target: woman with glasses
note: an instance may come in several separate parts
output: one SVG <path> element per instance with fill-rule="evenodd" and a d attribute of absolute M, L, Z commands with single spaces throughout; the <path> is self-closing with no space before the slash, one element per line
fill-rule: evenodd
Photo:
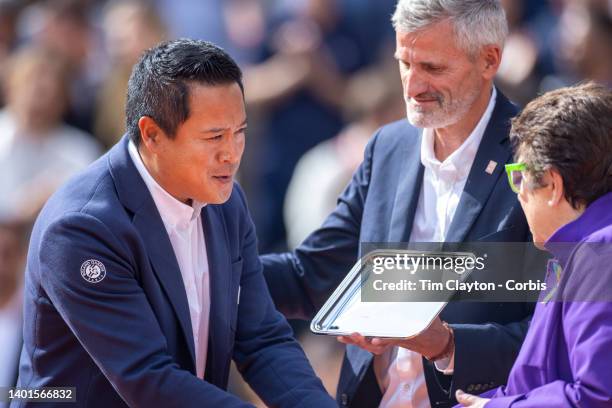
<path fill-rule="evenodd" d="M 500 407 L 612 407 L 612 91 L 602 86 L 590 83 L 547 93 L 531 102 L 512 123 L 511 137 L 515 146 L 518 163 L 506 165 L 510 186 L 517 193 L 531 230 L 536 246 L 551 253 L 546 279 L 547 289 L 542 292 L 531 322 L 529 330 L 505 387 L 492 390 L 478 397 L 457 391 L 457 399 L 463 406 L 495 408 Z"/>

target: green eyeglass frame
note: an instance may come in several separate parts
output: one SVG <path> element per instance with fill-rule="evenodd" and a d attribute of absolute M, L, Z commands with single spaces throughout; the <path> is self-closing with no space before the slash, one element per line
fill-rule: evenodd
<path fill-rule="evenodd" d="M 523 177 L 521 172 L 526 171 L 527 167 L 525 163 L 512 163 L 510 164 L 506 164 L 505 167 L 510 187 L 514 192 L 518 194 L 520 192 L 520 188 Z"/>

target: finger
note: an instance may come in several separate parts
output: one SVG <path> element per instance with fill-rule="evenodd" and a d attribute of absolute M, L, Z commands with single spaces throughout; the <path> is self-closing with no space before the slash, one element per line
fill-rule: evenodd
<path fill-rule="evenodd" d="M 368 349 L 372 347 L 371 341 L 362 335 L 358 333 L 355 333 L 351 335 L 351 339 L 354 343 L 355 344 L 363 348 L 367 348 Z"/>
<path fill-rule="evenodd" d="M 368 350 L 369 351 L 377 355 L 383 354 L 388 348 L 388 344 L 383 340 L 379 338 L 374 338 L 370 340 L 370 341 L 367 348 Z"/>
<path fill-rule="evenodd" d="M 378 347 L 386 349 L 387 347 L 392 346 L 396 346 L 400 344 L 397 340 L 387 339 L 383 339 L 376 337 L 378 338 L 372 339 L 372 345 Z"/>
<path fill-rule="evenodd" d="M 457 401 L 462 402 L 466 401 L 470 394 L 468 394 L 464 392 L 460 389 L 458 389 L 455 396 L 456 396 Z"/>
<path fill-rule="evenodd" d="M 370 346 L 364 338 L 358 334 L 354 333 L 349 335 L 339 336 L 337 337 L 337 341 L 344 344 L 351 345 L 355 345 L 362 348 L 365 348 Z"/>
<path fill-rule="evenodd" d="M 456 391 L 456 397 L 457 401 L 463 405 L 468 407 L 471 406 L 477 402 L 478 397 L 475 396 L 470 394 L 466 393 L 459 389 L 459 390 Z"/>
<path fill-rule="evenodd" d="M 387 347 L 382 347 L 373 345 L 372 342 L 362 335 L 358 333 L 353 333 L 348 337 L 342 336 L 345 344 L 351 344 L 378 355 L 383 353 Z"/>
<path fill-rule="evenodd" d="M 377 346 L 386 347 L 390 345 L 396 345 L 399 343 L 398 340 L 394 339 L 377 338 L 373 338 L 375 339 L 372 339 L 372 344 Z"/>
<path fill-rule="evenodd" d="M 351 336 L 352 341 L 357 345 L 360 347 L 368 349 L 368 350 L 373 347 L 369 339 L 359 334 L 356 334 Z"/>

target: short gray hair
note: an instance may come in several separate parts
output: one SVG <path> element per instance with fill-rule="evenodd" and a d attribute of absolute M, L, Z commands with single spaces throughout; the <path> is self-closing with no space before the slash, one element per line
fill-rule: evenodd
<path fill-rule="evenodd" d="M 468 56 L 475 56 L 483 45 L 496 44 L 502 49 L 508 32 L 508 27 L 505 12 L 501 5 L 499 0 L 399 0 L 392 18 L 393 27 L 396 31 L 408 33 L 419 31 L 444 20 L 450 20 L 453 25 L 457 46 L 467 52 Z"/>

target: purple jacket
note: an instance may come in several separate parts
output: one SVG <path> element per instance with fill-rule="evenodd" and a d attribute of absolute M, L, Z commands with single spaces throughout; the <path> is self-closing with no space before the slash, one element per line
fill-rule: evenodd
<path fill-rule="evenodd" d="M 547 291 L 542 293 L 523 345 L 509 376 L 507 385 L 490 391 L 481 396 L 492 399 L 486 404 L 486 408 L 511 407 L 612 407 L 612 192 L 592 203 L 578 219 L 558 229 L 546 243 L 546 248 L 553 254 L 561 268 L 552 273 L 549 267 Z"/>

